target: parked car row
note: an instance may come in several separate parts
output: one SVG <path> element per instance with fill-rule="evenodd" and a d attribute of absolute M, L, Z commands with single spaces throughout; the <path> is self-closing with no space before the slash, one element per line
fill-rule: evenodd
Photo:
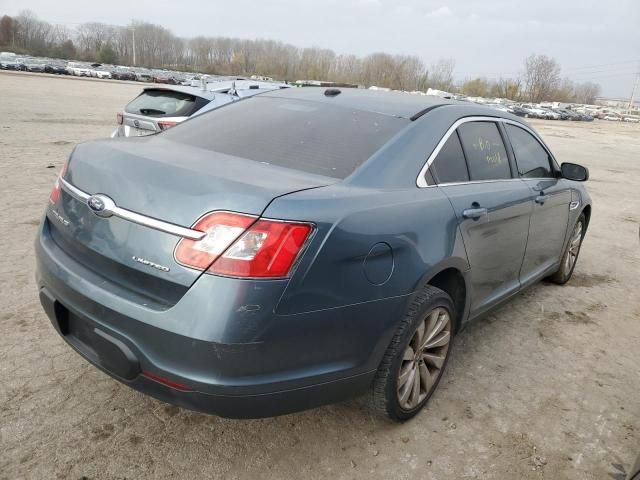
<path fill-rule="evenodd" d="M 567 108 L 555 108 L 547 107 L 535 104 L 526 103 L 520 104 L 504 104 L 492 103 L 485 106 L 522 117 L 555 120 L 591 121 L 595 120 L 593 116 L 575 111 Z"/>
<path fill-rule="evenodd" d="M 192 73 L 140 67 L 134 67 L 96 63 L 69 61 L 59 59 L 19 56 L 11 52 L 0 52 L 0 70 L 27 71 L 32 72 L 109 79 L 144 82 L 170 85 L 199 86 L 201 82 L 216 81 L 227 78 Z"/>
<path fill-rule="evenodd" d="M 610 121 L 615 121 L 631 123 L 640 123 L 640 116 L 634 115 L 629 115 L 621 114 L 616 112 L 608 111 L 603 112 L 598 112 L 597 118 Z"/>
<path fill-rule="evenodd" d="M 500 111 L 514 114 L 521 117 L 556 120 L 591 121 L 595 119 L 633 123 L 640 123 L 640 115 L 627 112 L 620 113 L 607 109 L 588 108 L 588 107 L 575 105 L 565 108 L 526 103 L 521 104 L 485 103 L 484 105 Z"/>

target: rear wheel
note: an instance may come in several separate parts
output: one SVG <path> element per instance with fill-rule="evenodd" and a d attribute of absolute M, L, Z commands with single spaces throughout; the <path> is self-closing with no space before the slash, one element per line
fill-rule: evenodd
<path fill-rule="evenodd" d="M 548 280 L 558 284 L 564 284 L 568 282 L 571 277 L 576 265 L 582 242 L 586 229 L 586 222 L 584 214 L 581 214 L 573 229 L 568 243 L 562 258 L 560 266 L 557 272 L 550 276 Z"/>
<path fill-rule="evenodd" d="M 376 412 L 397 421 L 406 420 L 416 415 L 424 406 L 436 388 L 449 358 L 450 348 L 455 326 L 453 302 L 448 294 L 437 288 L 428 285 L 414 300 L 400 324 L 386 352 L 375 378 L 372 388 L 372 404 Z"/>

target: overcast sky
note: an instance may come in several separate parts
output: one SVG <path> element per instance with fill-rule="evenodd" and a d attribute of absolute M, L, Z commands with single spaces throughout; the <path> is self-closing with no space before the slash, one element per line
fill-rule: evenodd
<path fill-rule="evenodd" d="M 577 81 L 591 80 L 601 83 L 603 95 L 629 97 L 640 61 L 640 0 L 460 0 L 452 1 L 410 0 L 168 0 L 0 0 L 0 14 L 16 15 L 23 9 L 33 10 L 41 19 L 71 27 L 81 22 L 94 21 L 125 25 L 133 19 L 161 24 L 181 36 L 189 37 L 199 35 L 276 39 L 299 46 L 317 46 L 330 48 L 339 53 L 366 54 L 379 51 L 418 55 L 427 65 L 444 56 L 456 59 L 455 78 L 514 76 L 521 72 L 524 57 L 533 52 L 555 57 L 563 67 L 563 75 Z"/>

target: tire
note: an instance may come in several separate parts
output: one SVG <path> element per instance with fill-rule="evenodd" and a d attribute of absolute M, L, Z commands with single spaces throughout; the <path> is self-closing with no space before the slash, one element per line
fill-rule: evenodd
<path fill-rule="evenodd" d="M 586 219 L 584 213 L 581 213 L 574 227 L 562 257 L 559 269 L 553 274 L 546 279 L 560 285 L 567 283 L 570 279 L 577 263 L 578 257 L 586 231 Z"/>
<path fill-rule="evenodd" d="M 396 421 L 404 421 L 413 417 L 422 409 L 436 389 L 450 356 L 452 339 L 455 332 L 455 309 L 451 297 L 443 291 L 428 284 L 412 301 L 398 327 L 384 355 L 371 387 L 371 406 L 375 413 Z M 417 330 L 422 326 L 422 334 Z M 407 394 L 409 387 L 412 391 Z"/>

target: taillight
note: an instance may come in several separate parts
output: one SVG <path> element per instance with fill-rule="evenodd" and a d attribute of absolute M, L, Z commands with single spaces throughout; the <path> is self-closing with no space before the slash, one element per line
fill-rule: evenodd
<path fill-rule="evenodd" d="M 206 231 L 207 235 L 199 241 L 183 239 L 178 243 L 175 256 L 178 263 L 219 275 L 252 278 L 279 278 L 288 276 L 313 229 L 312 224 L 261 219 L 256 221 L 256 217 L 224 212 L 214 212 L 203 217 L 193 228 L 197 230 Z"/>
<path fill-rule="evenodd" d="M 226 212 L 213 212 L 202 217 L 192 228 L 207 233 L 201 240 L 182 239 L 176 247 L 175 256 L 176 260 L 183 265 L 203 270 L 208 268 L 250 225 L 256 221 L 256 217 L 252 216 Z"/>
<path fill-rule="evenodd" d="M 230 276 L 263 278 L 268 277 L 287 277 L 290 271 L 312 230 L 312 225 L 305 223 L 293 223 L 268 220 L 259 220 L 245 233 L 219 258 L 213 264 L 208 271 L 212 273 Z"/>
<path fill-rule="evenodd" d="M 117 123 L 118 125 L 122 125 L 123 123 L 123 112 L 117 112 L 116 116 L 117 118 Z"/>
<path fill-rule="evenodd" d="M 158 125 L 161 131 L 162 130 L 163 131 L 176 125 L 179 122 L 173 121 L 158 121 Z"/>
<path fill-rule="evenodd" d="M 61 189 L 60 180 L 65 174 L 67 169 L 68 161 L 66 161 L 63 165 L 59 174 L 56 178 L 52 191 L 51 191 L 49 200 L 52 204 L 56 204 L 59 198 Z"/>

